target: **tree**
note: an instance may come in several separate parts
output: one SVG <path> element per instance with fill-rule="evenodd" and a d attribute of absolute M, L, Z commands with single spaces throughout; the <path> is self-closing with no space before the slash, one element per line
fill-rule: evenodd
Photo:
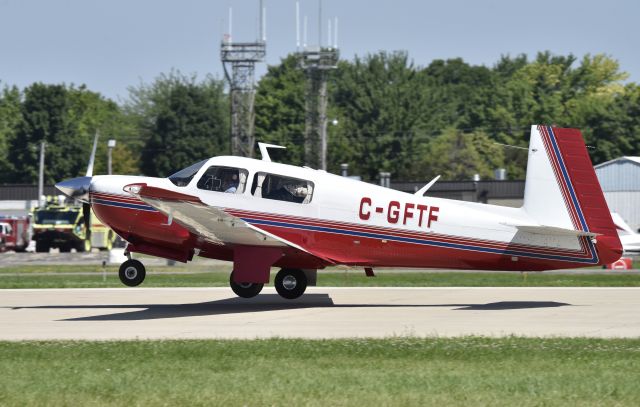
<path fill-rule="evenodd" d="M 14 169 L 13 165 L 9 155 L 9 148 L 16 136 L 17 130 L 21 122 L 22 118 L 20 110 L 21 98 L 21 94 L 17 87 L 4 87 L 0 96 L 0 182 L 10 182 Z"/>
<path fill-rule="evenodd" d="M 430 142 L 427 150 L 429 159 L 427 162 L 429 171 L 433 176 L 440 175 L 446 180 L 471 180 L 476 172 L 483 178 L 493 178 L 494 170 L 504 166 L 504 151 L 498 146 L 483 132 L 464 133 L 454 128 L 449 128 Z"/>
<path fill-rule="evenodd" d="M 176 70 L 167 75 L 162 75 L 149 85 L 142 84 L 137 88 L 130 89 L 130 99 L 126 107 L 127 112 L 135 116 L 134 121 L 139 128 L 144 142 L 141 159 L 141 168 L 144 174 L 151 176 L 165 176 L 205 158 L 228 153 L 229 147 L 228 103 L 223 90 L 223 82 L 209 77 L 199 82 L 195 76 L 188 77 L 181 74 Z"/>
<path fill-rule="evenodd" d="M 305 77 L 304 72 L 298 65 L 297 57 L 292 54 L 281 60 L 279 65 L 268 67 L 268 72 L 259 80 L 255 101 L 255 130 L 256 140 L 269 143 L 285 146 L 287 150 L 272 150 L 272 154 L 276 160 L 296 165 L 303 165 L 305 160 L 304 153 L 305 113 Z"/>
<path fill-rule="evenodd" d="M 459 58 L 446 60 L 435 60 L 420 72 L 425 78 L 426 87 L 422 91 L 428 94 L 428 102 L 423 113 L 429 123 L 426 128 L 430 134 L 439 134 L 447 127 L 453 126 L 464 131 L 469 131 L 486 125 L 486 110 L 492 101 L 491 97 L 495 90 L 496 84 L 495 73 L 489 68 L 482 66 L 471 66 Z"/>
<path fill-rule="evenodd" d="M 81 87 L 35 83 L 23 90 L 23 98 L 20 104 L 19 124 L 16 129 L 16 133 L 9 147 L 9 155 L 12 166 L 8 179 L 12 182 L 35 183 L 37 179 L 39 161 L 38 156 L 41 142 L 46 142 L 45 169 L 45 183 L 53 183 L 68 178 L 80 176 L 85 173 L 95 132 L 101 131 L 103 136 L 101 140 L 99 152 L 104 150 L 105 138 L 121 134 L 122 112 L 116 104 L 97 93 L 87 90 L 85 86 Z M 104 165 L 104 154 L 99 154 L 96 159 L 97 164 Z M 127 165 L 131 167 L 136 165 L 130 161 Z"/>
<path fill-rule="evenodd" d="M 330 169 L 336 172 L 341 162 L 350 163 L 355 173 L 361 174 L 365 179 L 372 180 L 377 179 L 379 171 L 390 171 L 395 178 L 410 178 L 422 172 L 416 165 L 414 153 L 420 150 L 420 145 L 427 141 L 419 137 L 424 124 L 424 114 L 429 96 L 424 91 L 424 77 L 418 74 L 417 70 L 409 60 L 407 54 L 400 52 L 388 54 L 383 52 L 362 59 L 356 57 L 353 63 L 341 62 L 338 69 L 332 100 L 336 110 L 339 127 L 330 140 L 329 149 Z"/>
<path fill-rule="evenodd" d="M 87 140 L 76 132 L 75 123 L 70 120 L 69 114 L 70 106 L 67 97 L 67 88 L 63 85 L 47 85 L 40 83 L 35 83 L 24 90 L 24 100 L 21 107 L 21 114 L 23 118 L 10 148 L 10 154 L 15 170 L 11 177 L 14 182 L 37 183 L 39 146 L 42 141 L 47 143 L 47 150 L 45 165 L 45 182 L 50 183 L 63 179 L 80 175 L 81 167 L 82 155 L 83 147 L 90 145 Z"/>

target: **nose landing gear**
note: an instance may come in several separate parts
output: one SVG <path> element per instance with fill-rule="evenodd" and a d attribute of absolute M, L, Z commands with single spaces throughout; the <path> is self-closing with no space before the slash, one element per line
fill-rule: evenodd
<path fill-rule="evenodd" d="M 146 275 L 146 271 L 144 265 L 139 261 L 134 259 L 130 259 L 121 264 L 119 271 L 119 275 L 120 281 L 124 284 L 128 286 L 133 287 L 140 285 L 144 280 Z"/>

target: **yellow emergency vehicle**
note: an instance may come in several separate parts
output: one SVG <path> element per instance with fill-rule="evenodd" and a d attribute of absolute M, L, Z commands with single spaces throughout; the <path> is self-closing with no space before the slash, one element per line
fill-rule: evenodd
<path fill-rule="evenodd" d="M 84 210 L 82 205 L 68 204 L 62 199 L 55 197 L 47 197 L 46 205 L 33 209 L 33 239 L 36 243 L 36 252 L 48 252 L 52 248 L 57 248 L 62 252 L 70 252 L 72 248 L 79 252 L 86 252 L 94 248 L 110 251 L 117 235 L 109 228 L 101 223 L 88 206 Z"/>

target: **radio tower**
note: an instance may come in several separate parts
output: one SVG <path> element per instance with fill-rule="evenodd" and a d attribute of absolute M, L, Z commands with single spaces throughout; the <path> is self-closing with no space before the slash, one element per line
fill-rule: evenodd
<path fill-rule="evenodd" d="M 262 0 L 259 1 L 259 8 L 258 40 L 254 42 L 232 42 L 232 9 L 229 10 L 229 32 L 223 38 L 221 45 L 221 58 L 226 78 L 229 83 L 230 91 L 231 133 L 231 153 L 238 156 L 253 157 L 255 140 L 254 132 L 255 64 L 264 61 L 266 54 L 266 15 Z"/>
<path fill-rule="evenodd" d="M 338 21 L 336 17 L 332 28 L 331 20 L 328 21 L 328 46 L 322 46 L 322 0 L 318 0 L 318 45 L 307 46 L 307 18 L 304 16 L 302 49 L 300 45 L 299 2 L 296 2 L 296 17 L 297 53 L 300 66 L 306 73 L 305 100 L 305 164 L 309 167 L 327 170 L 327 82 L 330 70 L 335 69 L 339 58 L 339 52 L 337 47 Z"/>

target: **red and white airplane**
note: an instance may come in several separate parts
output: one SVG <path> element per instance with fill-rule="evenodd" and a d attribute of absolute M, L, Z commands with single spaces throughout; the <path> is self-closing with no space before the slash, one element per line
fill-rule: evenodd
<path fill-rule="evenodd" d="M 619 237 L 622 245 L 624 254 L 628 254 L 631 255 L 636 254 L 640 254 L 640 234 L 636 233 L 632 229 L 617 212 L 612 212 L 611 215 L 615 226 L 618 232 Z"/>
<path fill-rule="evenodd" d="M 202 161 L 165 178 L 114 175 L 76 178 L 56 185 L 63 193 L 91 204 L 95 215 L 128 242 L 126 253 L 129 259 L 120 266 L 120 277 L 124 284 L 135 287 L 145 279 L 145 268 L 141 262 L 130 258 L 130 253 L 141 253 L 184 262 L 190 261 L 195 256 L 234 261 L 229 285 L 237 295 L 248 298 L 257 295 L 268 281 L 271 267 L 281 267 L 275 278 L 275 288 L 284 298 L 296 298 L 303 294 L 307 286 L 315 283 L 317 270 L 334 265 L 361 266 L 371 276 L 375 267 L 404 267 L 533 271 L 601 265 L 615 262 L 622 254 L 621 244 L 579 130 L 533 125 L 529 147 L 524 204 L 520 209 L 423 196 L 431 182 L 414 195 L 312 169 L 271 162 L 267 150 L 270 145 L 261 144 L 262 160 L 231 156 L 219 156 Z"/>

